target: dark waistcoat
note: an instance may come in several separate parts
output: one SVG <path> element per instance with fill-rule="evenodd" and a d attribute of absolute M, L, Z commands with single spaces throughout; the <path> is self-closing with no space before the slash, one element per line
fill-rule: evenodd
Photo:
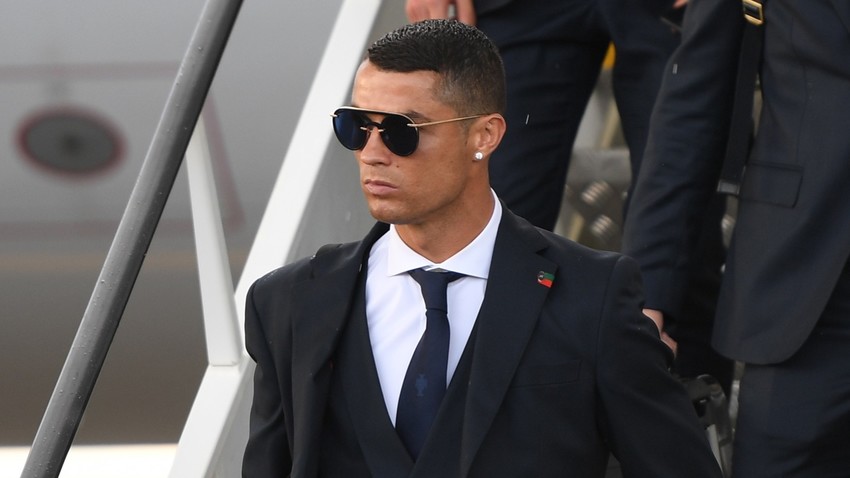
<path fill-rule="evenodd" d="M 365 310 L 365 281 L 361 278 L 349 318 L 333 360 L 333 373 L 321 437 L 321 450 L 319 460 L 319 476 L 352 478 L 367 477 L 384 478 L 458 476 L 460 459 L 460 441 L 475 331 L 471 335 L 460 362 L 448 387 L 447 393 L 425 446 L 417 462 L 412 461 L 390 421 L 383 397 L 371 348 Z"/>

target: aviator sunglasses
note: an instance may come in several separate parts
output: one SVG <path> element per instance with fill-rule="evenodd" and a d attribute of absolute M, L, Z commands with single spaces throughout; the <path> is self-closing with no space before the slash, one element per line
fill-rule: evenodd
<path fill-rule="evenodd" d="M 478 118 L 486 115 L 481 114 L 422 123 L 416 123 L 409 117 L 403 114 L 349 107 L 341 107 L 332 114 L 334 131 L 339 142 L 346 148 L 350 150 L 360 150 L 365 146 L 372 128 L 379 133 L 382 140 L 389 151 L 399 156 L 410 156 L 418 147 L 419 135 L 418 128 L 434 125 Z M 380 123 L 370 120 L 367 114 L 377 114 L 385 116 Z"/>

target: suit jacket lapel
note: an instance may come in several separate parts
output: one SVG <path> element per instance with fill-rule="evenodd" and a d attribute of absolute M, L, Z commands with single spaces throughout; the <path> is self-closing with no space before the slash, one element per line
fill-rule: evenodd
<path fill-rule="evenodd" d="M 538 281 L 538 274 L 542 272 L 554 274 L 557 268 L 555 264 L 537 253 L 547 244 L 538 231 L 529 224 L 519 220 L 505 208 L 497 237 L 485 296 L 477 321 L 477 332 L 466 406 L 464 430 L 462 439 L 461 476 L 466 476 L 477 452 L 500 406 L 541 312 L 549 287 Z"/>
<path fill-rule="evenodd" d="M 324 413 L 333 365 L 331 360 L 347 320 L 362 265 L 373 243 L 387 230 L 387 225 L 378 223 L 358 246 L 336 251 L 323 249 L 311 260 L 312 274 L 310 279 L 293 287 L 293 318 L 293 336 L 292 367 L 293 413 L 297 420 L 294 428 L 292 476 L 315 476 L 317 469 L 321 419 Z"/>

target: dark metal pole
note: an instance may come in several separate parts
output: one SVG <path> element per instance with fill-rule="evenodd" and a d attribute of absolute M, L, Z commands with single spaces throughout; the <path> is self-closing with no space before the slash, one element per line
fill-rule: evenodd
<path fill-rule="evenodd" d="M 169 195 L 242 2 L 238 0 L 207 0 L 184 57 L 135 185 L 63 368 L 38 430 L 21 476 L 25 478 L 58 477 L 109 349 Z"/>

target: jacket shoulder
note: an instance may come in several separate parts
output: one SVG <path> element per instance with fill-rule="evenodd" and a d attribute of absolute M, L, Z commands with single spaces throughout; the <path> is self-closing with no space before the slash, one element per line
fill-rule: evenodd
<path fill-rule="evenodd" d="M 360 243 L 356 242 L 342 244 L 327 244 L 319 248 L 316 253 L 311 256 L 302 258 L 277 268 L 256 279 L 251 288 L 255 291 L 262 292 L 269 290 L 278 290 L 282 287 L 290 287 L 295 284 L 312 278 L 338 265 L 356 251 Z"/>
<path fill-rule="evenodd" d="M 630 262 L 631 259 L 618 252 L 609 251 L 594 249 L 546 230 L 540 230 L 540 232 L 549 245 L 544 254 L 562 266 L 601 267 L 605 266 L 610 267 L 616 263 L 622 261 Z"/>

